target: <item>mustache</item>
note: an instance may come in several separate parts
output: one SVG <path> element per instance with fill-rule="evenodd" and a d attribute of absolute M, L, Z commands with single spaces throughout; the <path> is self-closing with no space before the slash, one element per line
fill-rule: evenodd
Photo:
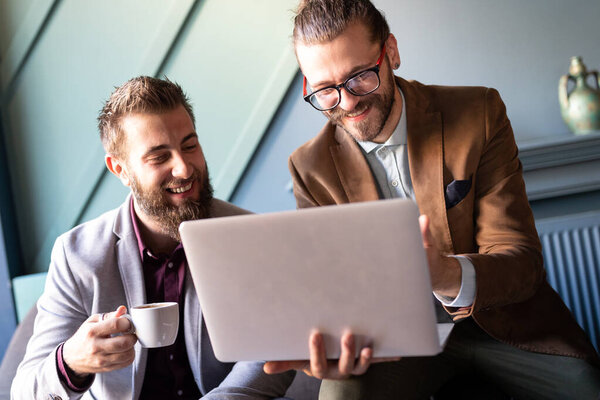
<path fill-rule="evenodd" d="M 166 189 L 174 187 L 183 186 L 199 179 L 200 175 L 199 171 L 195 168 L 192 174 L 189 178 L 185 179 L 174 179 L 170 180 L 162 185 L 161 187 L 162 189 Z"/>
<path fill-rule="evenodd" d="M 339 107 L 339 106 L 329 112 L 329 118 L 333 121 L 340 121 L 344 118 L 352 114 L 356 114 L 362 112 L 375 103 L 375 98 L 370 96 L 379 96 L 376 94 L 371 94 L 368 98 L 365 98 L 359 101 L 354 108 L 350 111 L 345 110 Z"/>

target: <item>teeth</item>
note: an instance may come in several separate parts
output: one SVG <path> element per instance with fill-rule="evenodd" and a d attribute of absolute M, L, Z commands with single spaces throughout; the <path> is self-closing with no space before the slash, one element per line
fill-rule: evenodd
<path fill-rule="evenodd" d="M 183 187 L 177 188 L 169 188 L 171 189 L 168 189 L 174 193 L 182 193 L 187 191 L 191 189 L 192 185 L 192 183 L 189 184 Z"/>
<path fill-rule="evenodd" d="M 360 112 L 350 113 L 352 114 L 347 114 L 347 116 L 351 118 L 354 117 L 361 115 L 365 110 L 361 110 Z"/>

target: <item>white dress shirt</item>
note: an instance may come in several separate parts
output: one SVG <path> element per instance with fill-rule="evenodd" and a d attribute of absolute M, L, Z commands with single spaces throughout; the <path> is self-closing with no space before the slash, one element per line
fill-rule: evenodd
<path fill-rule="evenodd" d="M 367 141 L 358 143 L 362 149 L 377 182 L 380 193 L 383 198 L 408 198 L 415 199 L 410 173 L 407 149 L 407 130 L 406 109 L 403 92 L 398 88 L 402 98 L 402 112 L 399 123 L 391 136 L 385 143 L 381 144 Z M 464 307 L 473 305 L 476 287 L 475 272 L 472 262 L 467 258 L 462 256 L 451 256 L 458 260 L 462 269 L 461 280 L 461 288 L 456 298 L 441 296 L 433 292 L 437 299 L 444 305 L 454 307 Z"/>

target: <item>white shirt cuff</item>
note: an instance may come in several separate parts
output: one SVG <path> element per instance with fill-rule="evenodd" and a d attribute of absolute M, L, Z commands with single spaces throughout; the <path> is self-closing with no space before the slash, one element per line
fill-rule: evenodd
<path fill-rule="evenodd" d="M 453 298 L 439 295 L 434 292 L 435 297 L 444 305 L 450 307 L 470 307 L 473 303 L 476 291 L 476 283 L 475 270 L 473 264 L 467 257 L 456 255 L 451 255 L 448 257 L 452 257 L 458 260 L 461 267 L 462 274 L 461 275 L 461 287 L 457 297 Z"/>

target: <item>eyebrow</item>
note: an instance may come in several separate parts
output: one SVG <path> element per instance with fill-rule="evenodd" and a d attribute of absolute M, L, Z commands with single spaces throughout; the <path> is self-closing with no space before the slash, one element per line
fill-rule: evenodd
<path fill-rule="evenodd" d="M 163 150 L 168 148 L 168 146 L 164 144 L 154 146 L 150 148 L 146 151 L 142 157 L 146 157 L 155 152 Z M 182 145 L 184 143 L 191 139 L 196 138 L 198 137 L 196 132 L 192 132 L 184 137 L 181 142 Z"/>
<path fill-rule="evenodd" d="M 193 132 L 189 134 L 182 139 L 181 144 L 182 144 L 189 140 L 194 138 L 197 139 L 198 139 L 198 136 L 196 132 Z"/>

